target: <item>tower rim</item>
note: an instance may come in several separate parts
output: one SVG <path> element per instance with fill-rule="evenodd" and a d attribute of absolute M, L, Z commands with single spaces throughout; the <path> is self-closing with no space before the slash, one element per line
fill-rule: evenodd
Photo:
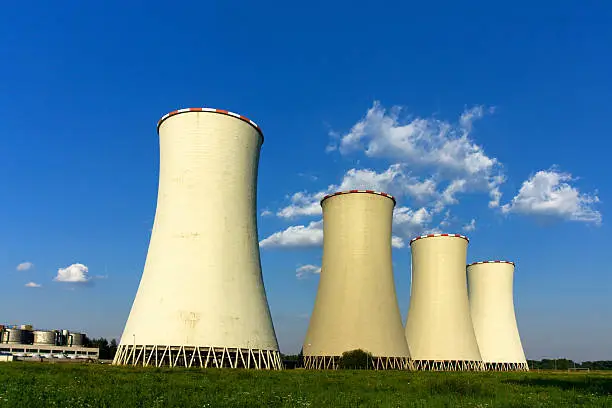
<path fill-rule="evenodd" d="M 327 195 L 322 198 L 319 205 L 322 205 L 324 201 L 330 198 L 342 195 L 354 194 L 358 193 L 365 194 L 371 194 L 380 196 L 388 198 L 392 200 L 395 207 L 396 201 L 395 197 L 387 193 L 379 191 L 371 190 L 359 190 L 353 189 L 355 190 L 348 190 L 338 191 Z"/>
<path fill-rule="evenodd" d="M 412 245 L 415 241 L 427 238 L 440 237 L 460 238 L 466 240 L 469 244 L 469 239 L 467 236 L 459 234 L 445 233 L 438 233 L 436 234 L 429 234 L 418 236 L 412 239 L 411 239 L 409 244 Z"/>
<path fill-rule="evenodd" d="M 484 260 L 486 261 L 481 261 L 473 262 L 467 265 L 467 267 L 474 266 L 472 265 L 491 264 L 510 264 L 514 266 L 515 266 L 515 263 L 513 261 L 501 260 Z"/>
<path fill-rule="evenodd" d="M 262 131 L 260 127 L 255 122 L 244 116 L 237 113 L 222 109 L 213 108 L 205 107 L 198 107 L 194 108 L 184 108 L 175 110 L 163 115 L 157 123 L 157 129 L 158 135 L 161 124 L 167 119 L 173 116 L 181 114 L 194 112 L 199 113 L 211 113 L 220 114 L 232 117 L 240 120 L 247 123 L 251 126 L 256 129 L 260 136 L 263 144 L 264 140 L 264 136 Z"/>

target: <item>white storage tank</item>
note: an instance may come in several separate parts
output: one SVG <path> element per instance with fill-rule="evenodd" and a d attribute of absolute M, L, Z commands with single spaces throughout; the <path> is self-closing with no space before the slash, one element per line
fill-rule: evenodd
<path fill-rule="evenodd" d="M 56 345 L 57 332 L 48 330 L 37 330 L 33 332 L 33 344 L 36 345 L 52 345 L 50 346 Z"/>
<path fill-rule="evenodd" d="M 2 343 L 11 344 L 27 344 L 27 331 L 17 328 L 5 328 L 3 335 Z"/>
<path fill-rule="evenodd" d="M 74 347 L 82 347 L 84 344 L 85 335 L 81 333 L 77 333 L 73 332 L 69 334 L 69 340 L 68 345 Z"/>

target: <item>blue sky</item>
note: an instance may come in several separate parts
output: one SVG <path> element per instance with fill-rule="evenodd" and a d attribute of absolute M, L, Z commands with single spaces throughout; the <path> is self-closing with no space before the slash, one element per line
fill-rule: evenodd
<path fill-rule="evenodd" d="M 612 238 L 607 221 L 611 186 L 608 159 L 611 129 L 612 59 L 610 55 L 612 6 L 563 1 L 550 8 L 520 1 L 507 8 L 488 2 L 439 2 L 435 4 L 308 2 L 308 7 L 274 3 L 194 3 L 175 6 L 156 2 L 106 3 L 65 2 L 60 6 L 34 1 L 27 10 L 15 4 L 4 5 L 0 20 L 0 94 L 1 138 L 0 265 L 2 287 L 0 321 L 84 330 L 93 336 L 120 337 L 142 272 L 155 209 L 158 163 L 157 119 L 176 108 L 206 106 L 236 111 L 258 122 L 265 135 L 259 170 L 258 207 L 263 273 L 277 333 L 283 352 L 298 352 L 314 301 L 321 257 L 318 197 L 339 187 L 365 187 L 385 190 L 398 196 L 394 232 L 397 237 L 394 261 L 398 302 L 405 318 L 409 301 L 410 237 L 424 231 L 465 232 L 471 239 L 467 260 L 510 259 L 517 263 L 515 286 L 516 309 L 524 346 L 529 358 L 565 356 L 576 359 L 612 359 L 612 280 L 608 253 Z"/>

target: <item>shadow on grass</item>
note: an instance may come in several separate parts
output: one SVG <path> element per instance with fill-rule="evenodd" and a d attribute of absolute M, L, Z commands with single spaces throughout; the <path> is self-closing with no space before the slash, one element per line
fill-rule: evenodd
<path fill-rule="evenodd" d="M 563 390 L 571 390 L 589 393 L 601 396 L 608 396 L 612 395 L 612 378 L 583 377 L 578 379 L 572 379 L 538 378 L 525 378 L 518 380 L 506 380 L 505 383 L 523 386 L 548 387 L 557 388 Z"/>

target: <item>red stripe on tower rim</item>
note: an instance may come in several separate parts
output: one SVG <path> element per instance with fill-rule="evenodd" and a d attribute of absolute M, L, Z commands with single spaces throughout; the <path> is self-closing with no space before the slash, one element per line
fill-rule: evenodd
<path fill-rule="evenodd" d="M 263 133 L 260 127 L 254 122 L 248 118 L 242 115 L 225 110 L 221 109 L 200 107 L 198 108 L 188 108 L 180 109 L 172 111 L 165 115 L 161 117 L 157 124 L 157 130 L 159 134 L 159 129 L 162 123 L 167 119 L 178 114 L 188 113 L 192 112 L 207 113 L 213 113 L 220 114 L 235 118 L 245 122 L 256 129 L 260 135 L 263 143 L 264 139 Z"/>
<path fill-rule="evenodd" d="M 323 197 L 320 202 L 322 206 L 323 202 L 329 198 L 341 195 L 352 194 L 358 193 L 359 194 L 370 194 L 382 196 L 391 199 L 395 207 L 396 203 L 396 199 L 392 195 L 382 192 L 371 190 L 348 190 L 346 191 L 340 191 L 329 194 Z"/>
<path fill-rule="evenodd" d="M 428 234 L 419 236 L 412 239 L 411 239 L 409 244 L 412 245 L 412 243 L 418 240 L 426 238 L 439 237 L 443 237 L 460 238 L 466 240 L 469 244 L 469 238 L 466 236 L 459 234 L 441 233 L 437 233 L 439 234 Z"/>
<path fill-rule="evenodd" d="M 466 266 L 469 267 L 474 265 L 489 264 L 510 264 L 514 266 L 515 266 L 515 263 L 511 261 L 499 260 L 491 260 L 487 261 L 480 261 L 471 263 Z"/>

